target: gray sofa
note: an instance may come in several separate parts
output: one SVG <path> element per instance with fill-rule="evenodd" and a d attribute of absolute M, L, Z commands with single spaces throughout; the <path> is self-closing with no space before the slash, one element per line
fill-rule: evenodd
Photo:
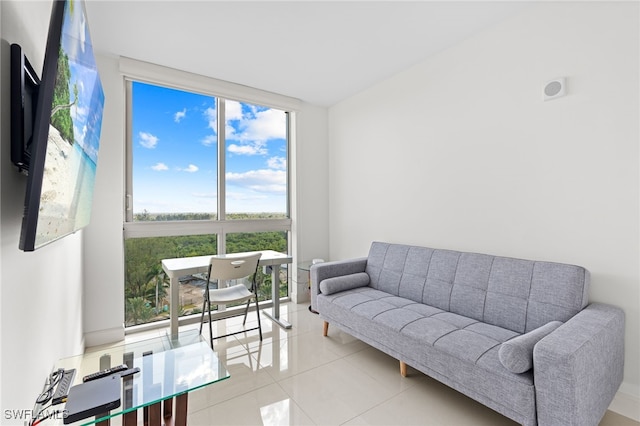
<path fill-rule="evenodd" d="M 401 374 L 406 375 L 406 364 L 524 425 L 598 425 L 622 381 L 624 358 L 624 314 L 619 308 L 599 303 L 589 303 L 588 293 L 590 273 L 580 266 L 378 242 L 373 242 L 367 258 L 316 264 L 311 269 L 311 304 L 324 321 L 324 336 L 331 324 L 399 360 Z"/>

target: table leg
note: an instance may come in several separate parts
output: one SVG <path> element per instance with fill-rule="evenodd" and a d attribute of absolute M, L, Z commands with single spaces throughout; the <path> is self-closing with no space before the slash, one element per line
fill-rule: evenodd
<path fill-rule="evenodd" d="M 178 335 L 179 304 L 179 281 L 178 277 L 171 277 L 170 280 L 170 333 L 172 339 L 177 339 Z"/>
<path fill-rule="evenodd" d="M 175 398 L 176 400 L 175 413 L 174 426 L 187 426 L 187 417 L 188 397 L 188 393 L 184 393 L 179 395 Z"/>
<path fill-rule="evenodd" d="M 169 398 L 164 401 L 163 405 L 163 416 L 164 418 L 168 418 L 172 417 L 173 413 L 173 398 Z"/>
<path fill-rule="evenodd" d="M 124 426 L 136 426 L 137 424 L 137 410 L 133 410 L 123 415 L 123 422 Z"/>
<path fill-rule="evenodd" d="M 146 426 L 161 426 L 161 403 L 159 402 L 154 404 L 153 404 L 144 408 L 145 412 L 143 424 Z"/>
<path fill-rule="evenodd" d="M 292 328 L 292 325 L 288 321 L 280 319 L 280 306 L 279 285 L 280 265 L 272 265 L 272 315 L 267 312 L 263 312 L 265 315 L 282 327 L 286 329 Z"/>

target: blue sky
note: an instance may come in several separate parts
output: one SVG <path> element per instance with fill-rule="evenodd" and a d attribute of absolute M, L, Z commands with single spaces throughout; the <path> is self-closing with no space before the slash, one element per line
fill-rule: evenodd
<path fill-rule="evenodd" d="M 134 214 L 146 210 L 153 213 L 198 212 L 217 212 L 217 142 L 216 101 L 213 97 L 140 83 L 133 83 L 133 188 Z M 286 212 L 286 115 L 283 111 L 226 100 L 226 146 L 227 212 Z"/>
<path fill-rule="evenodd" d="M 97 70 L 88 27 L 82 3 L 77 2 L 72 9 L 70 1 L 65 5 L 65 10 L 61 40 L 64 52 L 68 55 L 71 77 L 69 84 L 70 101 L 74 101 L 74 84 L 78 90 L 78 100 L 70 110 L 74 128 L 74 138 L 93 162 L 97 163 L 104 99 L 104 94 Z"/>

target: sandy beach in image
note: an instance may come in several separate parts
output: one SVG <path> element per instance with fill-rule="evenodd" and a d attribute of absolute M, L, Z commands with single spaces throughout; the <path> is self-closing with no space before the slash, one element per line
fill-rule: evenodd
<path fill-rule="evenodd" d="M 43 243 L 74 230 L 75 214 L 74 197 L 78 197 L 74 188 L 79 176 L 81 158 L 76 149 L 62 138 L 58 130 L 52 126 L 49 126 L 49 134 L 41 194 L 41 199 L 36 240 L 36 245 Z"/>

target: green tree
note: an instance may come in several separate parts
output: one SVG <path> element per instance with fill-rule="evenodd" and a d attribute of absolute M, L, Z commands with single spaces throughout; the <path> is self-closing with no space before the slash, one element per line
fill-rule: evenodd
<path fill-rule="evenodd" d="M 141 297 L 133 297 L 126 300 L 125 312 L 127 324 L 133 325 L 142 324 L 148 322 L 154 316 L 154 312 L 147 301 Z"/>
<path fill-rule="evenodd" d="M 158 291 L 158 304 L 167 297 L 169 282 L 161 267 L 161 259 L 217 254 L 217 236 L 213 234 L 203 235 L 178 236 L 126 239 L 125 244 L 125 300 L 141 298 L 152 313 L 160 308 L 156 303 L 156 288 Z M 235 233 L 227 235 L 227 252 L 231 253 L 269 249 L 282 252 L 287 252 L 287 232 L 259 232 L 257 233 Z M 192 219 L 204 217 L 194 213 L 180 214 L 167 214 L 159 215 L 145 211 L 135 216 L 137 220 L 158 220 L 158 216 L 162 216 L 162 220 L 175 220 L 179 217 Z M 272 278 L 270 273 L 264 274 L 262 268 L 259 268 L 257 278 L 260 283 L 259 290 L 259 300 L 265 300 L 271 297 Z M 279 214 L 260 214 L 249 213 L 234 215 L 233 219 L 247 218 L 254 219 L 272 215 L 277 218 Z M 126 324 L 132 324 L 137 321 L 143 321 L 139 313 L 142 308 L 137 308 L 135 321 L 127 311 Z M 285 297 L 287 293 L 286 280 L 279 283 L 280 295 Z M 145 321 L 162 317 L 153 315 Z M 134 302 L 140 304 L 139 299 Z"/>
<path fill-rule="evenodd" d="M 153 244 L 147 239 L 141 239 L 139 240 L 127 240 L 126 244 L 125 271 L 125 298 L 132 298 L 139 297 L 146 298 L 152 290 L 155 295 L 155 287 L 151 281 L 155 277 L 160 273 L 157 259 L 153 255 L 150 249 Z"/>
<path fill-rule="evenodd" d="M 70 108 L 77 102 L 78 94 L 77 84 L 74 84 L 74 92 L 75 98 L 72 102 L 69 90 L 69 84 L 71 76 L 68 57 L 60 45 L 58 60 L 58 69 L 54 89 L 51 118 L 51 125 L 57 129 L 60 133 L 61 137 L 71 144 L 75 143 L 74 142 L 73 124 L 70 112 Z"/>

